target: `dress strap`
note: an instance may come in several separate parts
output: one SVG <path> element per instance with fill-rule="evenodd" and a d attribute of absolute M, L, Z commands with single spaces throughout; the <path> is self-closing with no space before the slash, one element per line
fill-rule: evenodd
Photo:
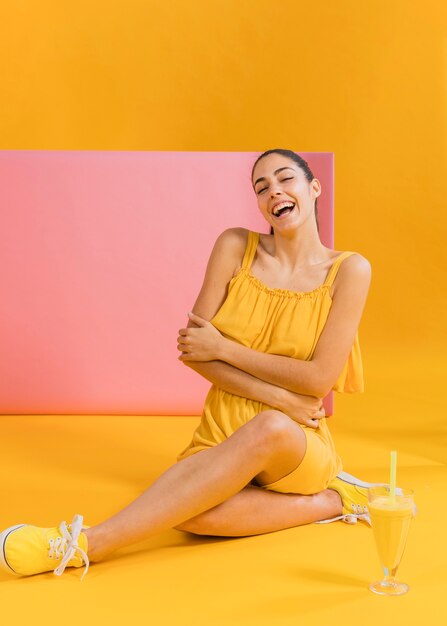
<path fill-rule="evenodd" d="M 248 233 L 248 240 L 246 248 L 242 262 L 242 267 L 246 269 L 250 269 L 252 263 L 256 252 L 259 240 L 259 233 L 249 230 Z"/>
<path fill-rule="evenodd" d="M 341 263 L 344 259 L 353 254 L 356 254 L 356 252 L 350 251 L 346 251 L 340 254 L 332 265 L 327 275 L 325 280 L 324 285 L 332 285 L 333 281 L 334 281 Z"/>

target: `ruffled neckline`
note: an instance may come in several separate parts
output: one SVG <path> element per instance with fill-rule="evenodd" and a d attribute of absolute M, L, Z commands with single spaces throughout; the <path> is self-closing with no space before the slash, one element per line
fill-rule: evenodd
<path fill-rule="evenodd" d="M 328 288 L 332 285 L 325 283 L 310 291 L 296 291 L 280 288 L 273 288 L 269 287 L 251 273 L 250 269 L 246 267 L 241 267 L 234 277 L 233 280 L 237 279 L 240 275 L 244 275 L 249 281 L 259 289 L 271 295 L 279 295 L 296 298 L 309 297 L 322 293 L 327 293 L 330 300 L 330 292 Z"/>

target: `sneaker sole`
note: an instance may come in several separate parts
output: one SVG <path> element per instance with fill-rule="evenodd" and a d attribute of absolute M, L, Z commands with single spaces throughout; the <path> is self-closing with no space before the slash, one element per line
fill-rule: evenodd
<path fill-rule="evenodd" d="M 5 545 L 7 537 L 15 530 L 26 525 L 24 524 L 18 524 L 8 528 L 0 533 L 0 568 L 9 573 L 18 574 L 12 568 L 7 561 L 6 556 Z"/>
<path fill-rule="evenodd" d="M 349 474 L 346 472 L 340 472 L 336 477 L 348 483 L 359 486 L 359 487 L 368 488 L 376 486 L 380 486 L 389 487 L 389 483 L 371 483 L 362 481 L 354 476 Z M 401 488 L 396 487 L 396 495 L 403 495 Z"/>

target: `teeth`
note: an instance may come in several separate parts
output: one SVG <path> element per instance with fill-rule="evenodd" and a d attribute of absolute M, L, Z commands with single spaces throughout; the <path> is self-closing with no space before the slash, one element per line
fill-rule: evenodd
<path fill-rule="evenodd" d="M 276 217 L 280 210 L 286 207 L 292 208 L 294 207 L 294 203 L 288 202 L 284 202 L 274 207 L 273 213 Z"/>

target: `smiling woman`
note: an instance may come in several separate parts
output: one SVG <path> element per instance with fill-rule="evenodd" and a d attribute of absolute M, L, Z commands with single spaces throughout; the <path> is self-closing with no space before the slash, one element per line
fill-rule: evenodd
<path fill-rule="evenodd" d="M 52 570 L 60 576 L 67 567 L 80 567 L 102 559 L 122 547 L 147 539 L 153 534 L 172 527 L 197 533 L 236 536 L 258 534 L 314 522 L 320 523 L 340 519 L 350 523 L 361 519 L 368 523 L 367 484 L 343 472 L 321 401 L 331 388 L 347 392 L 363 391 L 363 375 L 357 330 L 368 293 L 371 276 L 370 263 L 361 255 L 352 251 L 334 251 L 321 245 L 316 217 L 316 200 L 322 188 L 298 155 L 280 149 L 261 154 L 253 169 L 253 183 L 260 211 L 274 231 L 269 236 L 241 228 L 229 228 L 218 237 L 207 266 L 205 278 L 187 327 L 179 330 L 178 345 L 181 360 L 213 383 L 207 396 L 199 425 L 174 465 L 166 471 L 136 499 L 112 517 L 92 527 L 82 526 L 83 516 L 76 515 L 72 523 L 53 528 L 41 528 L 27 524 L 14 524 L 0 533 L 0 567 L 11 573 L 26 575 Z"/>
<path fill-rule="evenodd" d="M 367 259 L 353 251 L 334 251 L 323 246 L 319 238 L 316 205 L 322 187 L 301 157 L 287 150 L 271 150 L 258 157 L 252 172 L 253 186 L 261 213 L 273 229 L 273 235 L 265 235 L 241 228 L 229 229 L 220 235 L 212 251 L 203 284 L 187 328 L 179 330 L 178 345 L 184 362 L 213 383 L 206 399 L 200 423 L 188 445 L 177 457 L 178 461 L 225 442 L 264 412 L 275 408 L 300 425 L 306 438 L 306 452 L 302 461 L 294 470 L 273 481 L 257 476 L 254 483 L 265 489 L 279 493 L 314 494 L 332 490 L 343 492 L 345 498 L 343 512 L 363 515 L 367 500 L 366 489 L 358 485 L 353 496 L 357 501 L 350 502 L 337 477 L 342 468 L 325 416 L 312 413 L 321 406 L 321 400 L 331 389 L 349 393 L 363 391 L 363 369 L 357 330 L 366 301 L 371 278 L 371 267 Z M 304 402 L 313 398 L 320 402 L 313 406 Z"/>

